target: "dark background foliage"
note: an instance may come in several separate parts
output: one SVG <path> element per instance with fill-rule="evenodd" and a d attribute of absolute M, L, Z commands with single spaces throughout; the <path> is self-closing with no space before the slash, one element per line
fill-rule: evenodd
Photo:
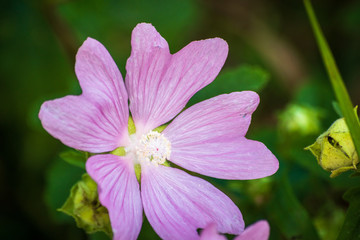
<path fill-rule="evenodd" d="M 253 118 L 248 137 L 263 141 L 280 160 L 280 170 L 273 176 L 265 179 L 246 181 L 227 181 L 207 179 L 228 194 L 240 208 L 248 225 L 260 219 L 268 219 L 271 225 L 271 239 L 315 239 L 319 236 L 324 239 L 335 239 L 343 221 L 348 203 L 342 199 L 342 193 L 356 182 L 346 174 L 334 179 L 329 179 L 329 174 L 321 169 L 309 152 L 302 150 L 308 145 L 338 117 L 333 108 L 334 97 L 328 80 L 303 6 L 302 1 L 200 0 L 130 0 L 116 1 L 74 0 L 42 0 L 34 1 L 20 0 L 16 1 L 0 1 L 0 51 L 1 55 L 0 74 L 1 83 L 0 92 L 1 149 L 0 154 L 0 189 L 1 195 L 0 239 L 103 239 L 102 233 L 88 236 L 81 230 L 77 229 L 72 218 L 56 211 L 63 204 L 73 184 L 80 179 L 83 170 L 70 165 L 58 157 L 67 148 L 43 130 L 37 115 L 42 102 L 70 94 L 80 94 L 80 89 L 73 70 L 76 50 L 89 35 L 105 44 L 124 76 L 126 60 L 130 54 L 130 41 L 131 31 L 138 22 L 151 22 L 168 42 L 172 53 L 176 52 L 192 40 L 214 37 L 221 37 L 227 41 L 230 48 L 229 55 L 222 72 L 214 83 L 197 94 L 189 104 L 223 93 L 238 90 L 257 90 L 261 98 L 261 103 Z M 314 1 L 314 7 L 354 103 L 359 104 L 360 52 L 360 1 L 328 1 Z M 314 131 L 306 131 L 301 119 L 294 117 L 287 121 L 285 117 L 289 104 L 308 107 L 317 112 L 317 117 L 309 121 L 317 126 Z M 145 220 L 139 239 L 151 239 L 157 237 Z M 300 121 L 300 127 L 288 130 L 286 126 Z"/>

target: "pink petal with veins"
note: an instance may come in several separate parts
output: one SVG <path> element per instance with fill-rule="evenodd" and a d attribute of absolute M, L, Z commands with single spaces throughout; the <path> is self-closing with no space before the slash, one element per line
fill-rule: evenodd
<path fill-rule="evenodd" d="M 132 34 L 132 51 L 126 66 L 127 74 L 125 79 L 130 101 L 130 109 L 137 129 L 143 134 L 169 121 L 179 113 L 183 109 L 190 98 L 199 90 L 213 81 L 224 64 L 228 51 L 228 46 L 226 42 L 220 38 L 216 38 L 192 42 L 175 54 L 171 55 L 167 43 L 151 24 L 141 23 L 136 26 Z"/>
<path fill-rule="evenodd" d="M 104 155 L 96 155 L 89 158 L 86 164 L 86 170 L 98 185 L 99 199 L 102 205 L 104 205 L 108 210 L 114 236 L 113 240 L 128 240 L 137 239 L 142 225 L 142 208 L 139 185 L 136 178 L 132 161 L 127 158 L 109 154 Z"/>
<path fill-rule="evenodd" d="M 158 166 L 142 164 L 141 192 L 143 203 L 145 213 L 150 223 L 159 236 L 164 239 L 199 239 L 197 229 L 204 228 L 210 223 L 215 222 L 220 232 L 235 234 L 243 232 L 244 224 L 241 213 L 237 207 L 227 196 L 205 180 L 190 175 L 181 170 L 160 165 Z"/>
<path fill-rule="evenodd" d="M 247 91 L 221 95 L 199 103 L 182 112 L 163 132 L 163 133 L 171 143 L 171 152 L 170 161 L 186 169 L 205 175 L 218 178 L 229 179 L 252 179 L 265 177 L 273 174 L 277 171 L 279 164 L 275 156 L 267 149 L 265 145 L 257 141 L 249 140 L 244 137 L 251 121 L 251 115 L 256 108 L 259 102 L 259 97 L 255 92 Z"/>

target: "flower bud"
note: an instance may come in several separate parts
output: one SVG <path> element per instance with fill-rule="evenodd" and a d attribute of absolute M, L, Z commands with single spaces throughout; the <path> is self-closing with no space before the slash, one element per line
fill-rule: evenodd
<path fill-rule="evenodd" d="M 315 143 L 304 149 L 310 150 L 317 159 L 319 165 L 324 169 L 331 172 L 330 177 L 335 177 L 344 172 L 353 169 L 357 169 L 356 165 L 360 162 L 353 142 L 348 128 L 343 117 L 334 122 L 329 129 L 318 137 Z"/>
<path fill-rule="evenodd" d="M 320 118 L 321 114 L 319 110 L 304 105 L 294 104 L 289 104 L 286 108 L 279 116 L 279 129 L 283 132 L 287 134 L 293 135 L 295 134 L 304 136 L 312 134 L 317 134 L 320 130 Z"/>
<path fill-rule="evenodd" d="M 111 237 L 112 233 L 108 212 L 106 208 L 100 204 L 98 199 L 97 184 L 92 180 L 88 174 L 83 174 L 82 179 L 79 181 L 72 187 L 70 195 L 62 207 L 58 210 L 63 212 L 75 218 L 76 223 L 78 227 L 84 229 L 88 234 L 93 233 L 98 231 L 102 231 Z"/>

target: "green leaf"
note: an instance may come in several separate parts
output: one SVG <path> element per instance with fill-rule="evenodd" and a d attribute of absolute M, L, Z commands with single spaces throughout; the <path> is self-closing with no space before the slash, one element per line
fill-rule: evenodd
<path fill-rule="evenodd" d="M 332 85 L 334 91 L 342 113 L 345 119 L 347 125 L 349 129 L 356 149 L 359 156 L 360 156 L 360 126 L 356 114 L 354 114 L 353 108 L 354 108 L 348 93 L 338 69 L 336 63 L 326 40 L 323 34 L 312 7 L 310 0 L 304 0 L 304 4 L 314 32 L 320 51 Z"/>
<path fill-rule="evenodd" d="M 343 118 L 344 117 L 342 113 L 338 102 L 336 101 L 332 101 L 332 105 L 335 111 L 339 116 L 341 118 Z"/>
<path fill-rule="evenodd" d="M 269 80 L 269 74 L 263 69 L 257 66 L 245 65 L 241 66 L 231 70 L 224 71 L 217 79 L 214 83 L 221 83 L 224 87 L 223 89 L 228 92 L 237 91 L 247 90 L 251 90 L 256 91 L 262 89 Z"/>
<path fill-rule="evenodd" d="M 345 220 L 337 240 L 355 240 L 360 239 L 360 187 L 356 187 L 349 190 L 344 194 L 343 198 L 350 203 L 349 207 L 347 211 Z"/>
<path fill-rule="evenodd" d="M 82 152 L 73 150 L 70 150 L 60 153 L 60 156 L 63 160 L 72 165 L 85 169 L 85 164 L 89 154 L 86 152 Z"/>
<path fill-rule="evenodd" d="M 197 93 L 189 100 L 189 105 L 192 105 L 196 103 L 224 93 L 230 93 L 236 91 L 242 91 L 246 90 L 259 91 L 265 86 L 269 79 L 269 75 L 266 71 L 261 68 L 256 66 L 246 65 L 241 66 L 230 70 L 223 71 L 213 82 Z"/>
<path fill-rule="evenodd" d="M 62 214 L 55 211 L 65 202 L 71 188 L 85 172 L 84 169 L 73 167 L 63 161 L 59 159 L 56 159 L 47 171 L 46 176 L 45 200 L 49 208 L 53 218 L 60 222 L 67 222 L 72 219 Z"/>
<path fill-rule="evenodd" d="M 277 225 L 286 237 L 286 239 L 310 239 L 314 240 L 319 239 L 319 237 L 306 210 L 300 203 L 296 197 L 288 180 L 288 178 L 283 172 L 281 178 L 278 182 L 277 190 L 274 195 L 268 206 L 268 210 L 270 218 L 270 221 Z"/>
<path fill-rule="evenodd" d="M 358 171 L 355 172 L 350 175 L 351 178 L 360 177 L 360 172 Z"/>

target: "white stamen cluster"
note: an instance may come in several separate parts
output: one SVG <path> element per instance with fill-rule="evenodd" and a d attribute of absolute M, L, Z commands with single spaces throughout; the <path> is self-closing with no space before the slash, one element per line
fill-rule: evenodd
<path fill-rule="evenodd" d="M 166 160 L 170 158 L 171 150 L 171 144 L 169 140 L 162 134 L 154 131 L 151 131 L 146 134 L 142 135 L 136 142 L 134 147 L 130 151 L 134 153 L 136 158 L 138 162 L 145 162 L 157 164 L 164 164 Z"/>

